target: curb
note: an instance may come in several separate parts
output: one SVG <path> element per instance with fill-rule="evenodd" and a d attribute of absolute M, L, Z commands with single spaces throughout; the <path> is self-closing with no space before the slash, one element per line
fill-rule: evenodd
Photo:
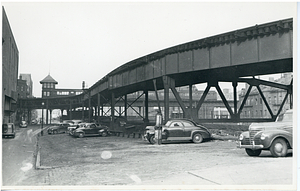
<path fill-rule="evenodd" d="M 49 169 L 53 169 L 53 167 L 43 166 L 41 166 L 40 153 L 40 151 L 39 148 L 36 156 L 36 169 L 39 170 Z"/>

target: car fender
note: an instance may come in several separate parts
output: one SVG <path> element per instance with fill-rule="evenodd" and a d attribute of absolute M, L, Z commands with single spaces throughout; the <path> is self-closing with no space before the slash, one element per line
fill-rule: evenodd
<path fill-rule="evenodd" d="M 195 133 L 200 133 L 204 139 L 209 138 L 210 138 L 210 136 L 207 132 L 200 130 L 193 130 L 191 133 L 191 139 L 192 139 Z"/>
<path fill-rule="evenodd" d="M 75 134 L 76 132 L 77 134 L 81 133 L 85 134 L 85 132 L 81 130 L 77 130 L 73 133 Z"/>
<path fill-rule="evenodd" d="M 291 148 L 293 147 L 293 138 L 292 140 L 293 136 L 292 133 L 286 131 L 280 130 L 274 130 L 270 131 L 263 131 L 261 132 L 269 138 L 265 140 L 267 141 L 264 141 L 264 145 L 268 148 L 270 147 L 273 142 L 276 138 L 281 138 L 285 139 Z"/>

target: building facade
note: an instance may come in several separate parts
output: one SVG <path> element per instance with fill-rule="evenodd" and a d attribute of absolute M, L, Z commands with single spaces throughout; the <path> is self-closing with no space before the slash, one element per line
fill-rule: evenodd
<path fill-rule="evenodd" d="M 14 123 L 16 119 L 16 113 L 17 105 L 16 107 L 17 97 L 17 83 L 18 75 L 19 53 L 18 48 L 11 29 L 8 18 L 4 9 L 2 6 L 2 122 L 5 123 L 11 122 Z"/>
<path fill-rule="evenodd" d="M 33 96 L 33 80 L 32 82 L 31 74 L 20 74 L 19 77 L 19 79 L 25 80 L 27 85 L 27 90 L 26 88 L 27 95 L 28 97 L 26 98 L 32 98 Z"/>
<path fill-rule="evenodd" d="M 72 96 L 81 94 L 84 91 L 81 89 L 56 89 L 56 85 L 59 83 L 51 77 L 49 73 L 49 75 L 44 78 L 44 79 L 40 81 L 40 84 L 42 84 L 42 98 L 46 98 L 48 97 L 50 98 L 57 97 Z"/>
<path fill-rule="evenodd" d="M 257 88 L 253 87 L 251 91 L 241 114 L 241 118 L 270 118 L 271 116 L 264 102 L 257 89 Z M 282 102 L 283 102 L 284 98 L 287 93 L 286 90 L 281 89 L 268 86 L 260 86 L 261 89 L 274 115 L 275 115 L 278 111 Z M 292 73 L 284 73 L 286 74 L 282 74 L 280 78 L 276 80 L 272 78 L 269 79 L 269 81 L 281 84 L 283 84 L 287 85 L 291 83 L 292 77 Z M 285 112 L 286 110 L 290 109 L 290 101 L 292 101 L 288 98 L 284 104 L 284 105 L 281 112 Z M 239 99 L 242 100 L 244 99 L 248 87 L 245 88 L 247 89 L 242 90 L 239 96 Z"/>

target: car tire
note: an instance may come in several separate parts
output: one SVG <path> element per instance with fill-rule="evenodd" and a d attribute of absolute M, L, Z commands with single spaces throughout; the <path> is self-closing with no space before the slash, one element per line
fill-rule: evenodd
<path fill-rule="evenodd" d="M 193 136 L 192 141 L 197 144 L 201 143 L 203 140 L 203 138 L 201 134 L 199 133 L 195 133 Z"/>
<path fill-rule="evenodd" d="M 259 156 L 260 155 L 262 150 L 254 150 L 246 148 L 245 150 L 248 155 L 251 156 Z"/>
<path fill-rule="evenodd" d="M 108 136 L 107 132 L 103 132 L 101 135 L 103 136 L 101 137 L 105 137 Z"/>
<path fill-rule="evenodd" d="M 286 142 L 285 140 L 281 138 L 278 138 L 274 140 L 270 148 L 270 150 L 271 154 L 275 157 L 285 157 L 287 154 L 288 147 Z"/>
<path fill-rule="evenodd" d="M 58 131 L 56 130 L 52 132 L 54 133 L 52 134 L 58 134 Z"/>
<path fill-rule="evenodd" d="M 155 144 L 156 142 L 154 135 L 150 135 L 148 139 L 148 140 L 151 144 Z"/>
<path fill-rule="evenodd" d="M 83 133 L 79 133 L 78 136 L 79 138 L 83 138 L 84 136 L 84 134 Z"/>

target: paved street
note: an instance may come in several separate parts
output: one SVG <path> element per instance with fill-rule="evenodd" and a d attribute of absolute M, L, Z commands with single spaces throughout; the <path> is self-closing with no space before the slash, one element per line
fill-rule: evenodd
<path fill-rule="evenodd" d="M 34 166 L 35 158 L 34 160 L 34 155 L 37 133 L 40 132 L 40 126 L 36 125 L 33 125 L 27 128 L 22 128 L 16 127 L 16 134 L 15 138 L 3 138 L 2 141 L 2 185 L 15 185 L 23 179 L 28 174 L 32 173 Z"/>
<path fill-rule="evenodd" d="M 163 186 L 174 185 L 178 187 L 185 186 L 193 186 L 197 188 L 205 186 L 212 186 L 220 188 L 225 185 L 242 186 L 252 186 L 257 185 L 268 188 L 274 186 L 279 189 L 282 184 L 284 189 L 291 188 L 293 181 L 293 158 L 291 154 L 284 158 L 273 158 L 268 150 L 263 152 L 260 157 L 249 157 L 244 150 L 236 148 L 235 141 L 221 141 L 217 140 L 205 142 L 200 144 L 188 143 L 180 143 L 157 145 L 152 145 L 140 138 L 132 138 L 112 136 L 108 137 L 96 137 L 74 138 L 66 134 L 50 135 L 46 134 L 39 138 L 40 156 L 40 164 L 43 169 L 37 170 L 30 168 L 32 164 L 35 138 L 29 140 L 26 135 L 30 128 L 19 131 L 15 139 L 3 140 L 3 166 L 3 186 L 111 186 L 140 186 L 154 189 L 153 185 Z M 12 160 L 19 160 L 15 168 Z M 22 159 L 15 157 L 21 153 Z"/>

